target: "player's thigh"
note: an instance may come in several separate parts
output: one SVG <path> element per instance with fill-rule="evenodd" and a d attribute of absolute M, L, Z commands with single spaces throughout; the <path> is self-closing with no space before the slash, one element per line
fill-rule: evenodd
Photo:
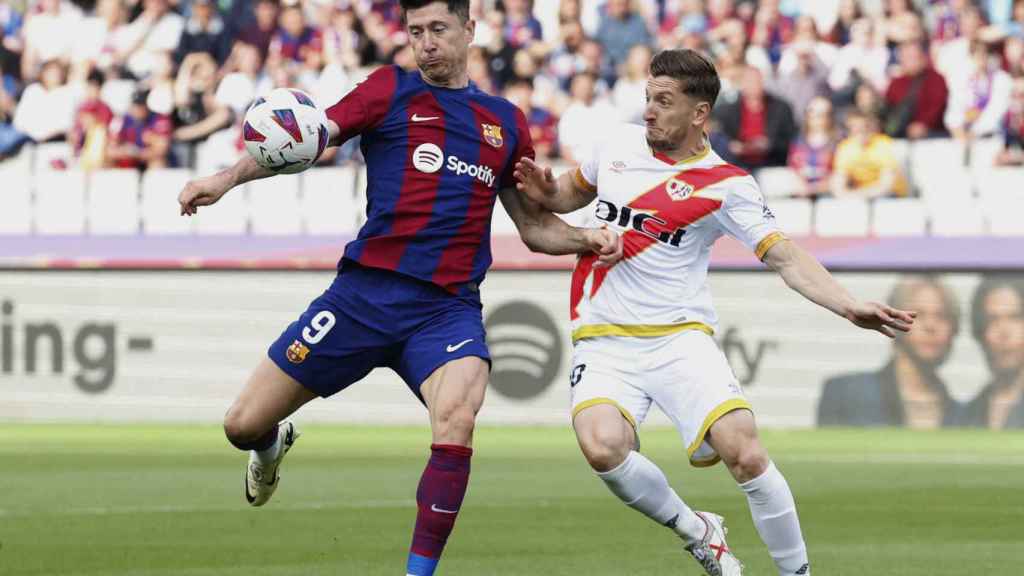
<path fill-rule="evenodd" d="M 750 410 L 735 410 L 722 416 L 710 427 L 706 440 L 734 474 L 748 479 L 759 475 L 767 465 L 767 453 L 760 440 L 754 416 Z"/>
<path fill-rule="evenodd" d="M 651 343 L 657 346 L 651 351 L 658 359 L 647 372 L 654 401 L 676 427 L 692 464 L 696 466 L 708 466 L 717 462 L 721 456 L 707 440 L 709 430 L 723 417 L 735 411 L 749 412 L 751 407 L 725 357 L 710 335 L 694 330 L 668 336 Z"/>
<path fill-rule="evenodd" d="M 428 409 L 433 435 L 433 443 L 471 445 L 476 415 L 479 411 L 484 400 L 490 365 L 482 358 L 475 356 L 464 356 L 445 363 L 438 367 L 419 386 L 420 393 Z"/>
<path fill-rule="evenodd" d="M 243 389 L 227 412 L 224 424 L 226 431 L 230 437 L 247 439 L 258 436 L 278 422 L 293 413 L 304 404 L 318 396 L 280 369 L 274 362 L 265 357 L 254 370 Z"/>

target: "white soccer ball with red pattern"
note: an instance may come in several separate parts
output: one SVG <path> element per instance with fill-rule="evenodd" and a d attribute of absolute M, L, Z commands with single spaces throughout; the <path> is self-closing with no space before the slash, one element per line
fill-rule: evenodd
<path fill-rule="evenodd" d="M 292 174 L 303 171 L 313 165 L 323 152 L 329 139 L 325 111 L 319 108 L 308 94 L 300 90 L 287 88 L 276 88 L 263 97 L 257 98 L 246 113 L 243 124 L 243 138 L 248 152 L 259 165 L 278 173 Z"/>

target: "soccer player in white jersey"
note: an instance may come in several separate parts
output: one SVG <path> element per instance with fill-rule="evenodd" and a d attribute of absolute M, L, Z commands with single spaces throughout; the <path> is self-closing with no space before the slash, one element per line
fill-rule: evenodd
<path fill-rule="evenodd" d="M 728 233 L 747 245 L 796 292 L 859 326 L 891 336 L 911 328 L 915 313 L 855 300 L 815 259 L 781 234 L 752 176 L 720 159 L 710 147 L 704 131 L 721 84 L 712 62 L 692 50 L 666 50 L 654 57 L 647 86 L 646 126 L 624 126 L 614 131 L 593 157 L 556 180 L 550 171 L 525 158 L 517 165 L 518 188 L 556 213 L 572 212 L 598 199 L 594 218 L 623 235 L 624 258 L 610 268 L 595 267 L 595 257 L 587 255 L 578 259 L 571 286 L 574 357 L 571 376 L 573 424 L 581 450 L 596 473 L 624 503 L 674 531 L 709 575 L 740 575 L 743 567 L 727 547 L 721 516 L 692 510 L 670 486 L 663 472 L 638 451 L 637 426 L 644 420 L 653 401 L 677 427 L 693 466 L 708 466 L 723 461 L 747 497 L 754 523 L 781 576 L 809 575 L 810 569 L 792 492 L 760 442 L 752 410 L 724 356 L 712 338 L 717 321 L 707 284 L 709 253 L 716 239 Z"/>

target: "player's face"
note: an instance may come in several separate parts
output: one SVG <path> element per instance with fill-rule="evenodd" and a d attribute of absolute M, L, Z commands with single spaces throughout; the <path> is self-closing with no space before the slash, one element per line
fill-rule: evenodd
<path fill-rule="evenodd" d="M 920 361 L 931 366 L 937 366 L 945 360 L 951 348 L 954 332 L 954 323 L 941 292 L 933 286 L 923 284 L 907 302 L 906 307 L 919 312 L 912 331 L 900 337 L 903 345 Z"/>
<path fill-rule="evenodd" d="M 700 102 L 682 92 L 682 86 L 679 80 L 666 76 L 648 78 L 646 93 L 647 104 L 644 115 L 648 145 L 656 151 L 666 152 L 676 150 L 683 146 L 690 134 L 697 129 L 701 131 L 710 111 L 710 105 L 705 102 Z"/>
<path fill-rule="evenodd" d="M 475 33 L 475 24 L 471 19 L 463 23 L 458 16 L 448 11 L 447 5 L 443 2 L 435 2 L 421 8 L 411 9 L 406 12 L 406 26 L 417 64 L 426 81 L 437 86 L 447 86 L 460 83 L 466 72 L 469 46 Z"/>
<path fill-rule="evenodd" d="M 996 289 L 989 293 L 984 302 L 985 315 L 987 322 L 983 336 L 991 366 L 996 375 L 1011 376 L 1024 369 L 1024 304 L 1013 289 L 1005 287 Z"/>

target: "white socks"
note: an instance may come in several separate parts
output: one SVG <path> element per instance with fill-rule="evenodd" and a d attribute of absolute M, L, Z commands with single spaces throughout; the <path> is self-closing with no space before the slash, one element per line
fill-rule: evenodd
<path fill-rule="evenodd" d="M 274 443 L 269 447 L 263 450 L 255 450 L 253 451 L 257 460 L 264 466 L 269 466 L 273 464 L 279 453 L 282 448 L 282 442 L 280 442 L 280 436 L 276 434 Z"/>
<path fill-rule="evenodd" d="M 788 576 L 808 574 L 806 548 L 803 539 L 792 493 L 785 479 L 771 461 L 766 471 L 758 477 L 739 485 L 746 494 L 754 524 L 762 540 L 767 546 L 781 576 Z"/>
<path fill-rule="evenodd" d="M 631 451 L 624 462 L 610 471 L 597 473 L 613 493 L 629 506 L 642 513 L 660 524 L 670 527 L 687 542 L 702 538 L 706 530 L 706 525 L 680 498 L 670 486 L 664 473 L 651 461 L 636 451 Z"/>

